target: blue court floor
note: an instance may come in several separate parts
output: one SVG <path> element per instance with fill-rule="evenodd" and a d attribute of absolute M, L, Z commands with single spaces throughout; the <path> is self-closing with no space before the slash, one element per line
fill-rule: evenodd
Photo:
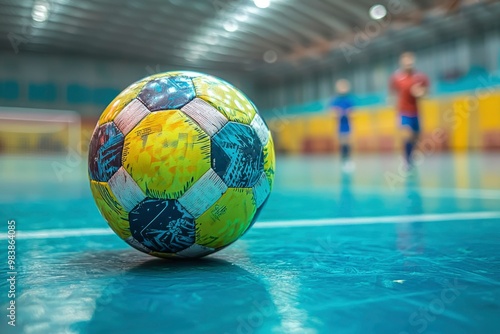
<path fill-rule="evenodd" d="M 402 169 L 399 156 L 355 156 L 356 170 L 350 174 L 342 173 L 338 157 L 282 157 L 278 159 L 276 186 L 257 224 L 240 240 L 228 248 L 202 260 L 170 262 L 153 258 L 132 249 L 112 233 L 98 212 L 89 191 L 84 159 L 77 157 L 0 157 L 0 320 L 0 333 L 54 334 L 61 333 L 242 333 L 396 333 L 499 333 L 500 324 L 500 154 L 426 155 L 410 175 Z M 7 220 L 15 220 L 17 237 L 14 268 L 9 268 L 7 261 Z M 9 303 L 15 299 L 15 327 L 8 325 Z M 8 298 L 10 283 L 11 270 L 15 272 L 15 298 Z"/>

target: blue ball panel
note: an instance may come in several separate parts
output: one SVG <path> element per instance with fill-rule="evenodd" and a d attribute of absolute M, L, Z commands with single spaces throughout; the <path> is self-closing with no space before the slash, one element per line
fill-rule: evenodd
<path fill-rule="evenodd" d="M 92 180 L 103 182 L 107 182 L 111 177 L 121 166 L 122 152 L 124 139 L 123 135 L 114 123 L 106 123 L 98 128 L 94 133 L 91 140 L 89 150 L 89 173 Z"/>
<path fill-rule="evenodd" d="M 194 219 L 176 200 L 161 200 L 148 198 L 139 203 L 129 214 L 130 230 L 134 238 L 139 242 L 148 248 L 154 251 L 161 252 L 174 253 L 185 249 L 195 243 L 195 226 Z"/>
<path fill-rule="evenodd" d="M 252 187 L 258 180 L 264 169 L 263 148 L 257 135 L 251 127 L 243 124 L 233 122 L 229 122 L 212 138 L 211 145 L 211 152 L 212 168 L 224 181 L 228 187 L 236 187 L 245 188 Z"/>
<path fill-rule="evenodd" d="M 151 111 L 174 109 L 179 109 L 192 100 L 195 96 L 195 90 L 191 79 L 186 76 L 174 76 L 170 77 L 158 78 L 147 83 L 140 93 L 138 97 L 147 107 Z"/>

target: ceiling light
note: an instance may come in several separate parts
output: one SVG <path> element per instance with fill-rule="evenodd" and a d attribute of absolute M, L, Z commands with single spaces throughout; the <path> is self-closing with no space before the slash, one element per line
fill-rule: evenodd
<path fill-rule="evenodd" d="M 233 32 L 237 30 L 238 30 L 238 26 L 237 22 L 233 20 L 228 20 L 230 21 L 226 21 L 223 26 L 225 30 L 229 32 Z"/>
<path fill-rule="evenodd" d="M 259 8 L 266 8 L 270 6 L 270 0 L 253 0 L 254 4 Z"/>
<path fill-rule="evenodd" d="M 273 63 L 277 61 L 278 57 L 277 52 L 273 50 L 269 50 L 265 52 L 263 56 L 264 61 L 268 63 Z"/>
<path fill-rule="evenodd" d="M 32 12 L 32 18 L 33 20 L 38 22 L 42 22 L 46 21 L 49 15 L 49 4 L 45 2 L 39 2 L 34 5 Z"/>
<path fill-rule="evenodd" d="M 379 4 L 372 6 L 369 11 L 369 14 L 372 19 L 377 20 L 384 18 L 387 14 L 387 10 L 386 9 L 383 5 Z"/>

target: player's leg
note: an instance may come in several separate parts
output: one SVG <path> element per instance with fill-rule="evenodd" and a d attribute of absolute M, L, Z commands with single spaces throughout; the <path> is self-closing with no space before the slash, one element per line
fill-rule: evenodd
<path fill-rule="evenodd" d="M 413 132 L 409 126 L 403 125 L 401 131 L 401 135 L 403 143 L 403 149 L 404 157 L 407 163 L 411 163 L 411 155 L 413 148 Z"/>
<path fill-rule="evenodd" d="M 341 158 L 344 163 L 349 160 L 350 156 L 350 138 L 349 134 L 345 133 L 341 133 L 339 138 L 340 144 Z"/>
<path fill-rule="evenodd" d="M 412 160 L 412 154 L 415 147 L 417 143 L 419 136 L 420 130 L 418 117 L 413 117 L 401 116 L 401 134 L 403 142 L 404 148 L 404 156 L 407 163 L 411 166 Z"/>
<path fill-rule="evenodd" d="M 354 164 L 351 160 L 351 133 L 349 121 L 346 117 L 341 123 L 339 131 L 339 135 L 341 154 L 342 161 L 343 165 L 342 168 L 344 172 L 352 172 L 354 168 Z"/>
<path fill-rule="evenodd" d="M 343 116 L 340 120 L 339 125 L 339 137 L 342 161 L 345 163 L 349 160 L 350 156 L 350 127 L 349 120 L 347 116 Z"/>

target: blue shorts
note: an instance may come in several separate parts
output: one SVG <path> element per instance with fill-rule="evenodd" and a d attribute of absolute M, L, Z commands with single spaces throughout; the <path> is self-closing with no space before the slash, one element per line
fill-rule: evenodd
<path fill-rule="evenodd" d="M 420 126 L 418 116 L 413 117 L 409 116 L 406 116 L 402 115 L 401 118 L 401 125 L 404 126 L 411 128 L 413 132 L 419 133 L 420 131 Z"/>
<path fill-rule="evenodd" d="M 350 132 L 350 128 L 349 119 L 346 117 L 341 117 L 339 121 L 339 134 L 349 134 Z"/>

